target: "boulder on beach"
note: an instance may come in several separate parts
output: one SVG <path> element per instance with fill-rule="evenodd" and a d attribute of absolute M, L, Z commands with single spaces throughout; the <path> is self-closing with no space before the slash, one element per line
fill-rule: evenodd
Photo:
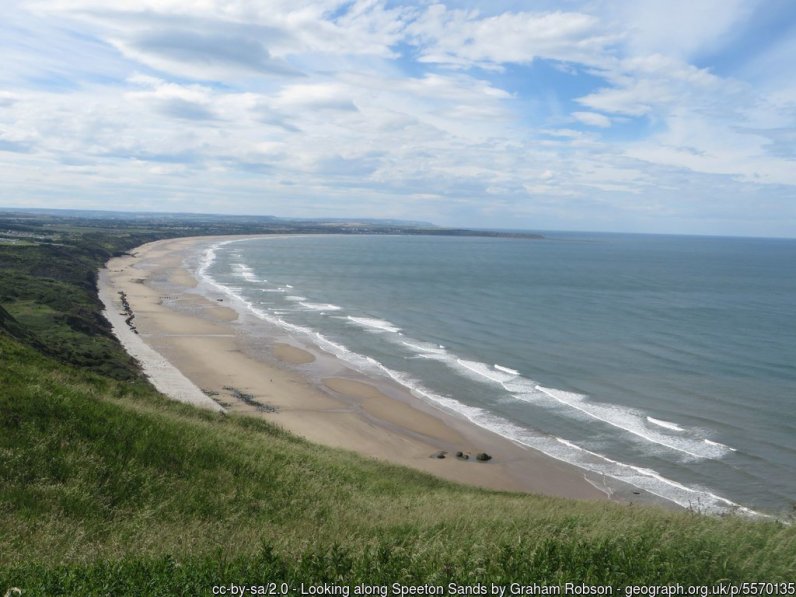
<path fill-rule="evenodd" d="M 488 461 L 492 459 L 492 456 L 484 452 L 483 452 L 476 455 L 476 460 L 483 462 L 484 462 Z"/>

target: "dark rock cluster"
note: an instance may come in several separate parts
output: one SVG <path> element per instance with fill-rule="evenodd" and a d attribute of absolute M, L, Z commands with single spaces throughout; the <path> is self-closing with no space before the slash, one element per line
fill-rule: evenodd
<path fill-rule="evenodd" d="M 123 311 L 121 314 L 125 316 L 125 322 L 130 328 L 133 332 L 137 334 L 138 332 L 135 325 L 132 323 L 135 316 L 133 312 L 127 299 L 126 294 L 122 291 L 118 291 L 123 309 Z"/>
<path fill-rule="evenodd" d="M 492 459 L 492 456 L 484 452 L 480 452 L 475 456 L 475 460 L 481 462 L 486 462 Z M 440 450 L 431 454 L 431 458 L 441 459 L 445 459 L 447 457 L 448 451 Z M 470 460 L 471 455 L 462 451 L 457 451 L 455 455 L 457 459 L 462 460 Z"/>

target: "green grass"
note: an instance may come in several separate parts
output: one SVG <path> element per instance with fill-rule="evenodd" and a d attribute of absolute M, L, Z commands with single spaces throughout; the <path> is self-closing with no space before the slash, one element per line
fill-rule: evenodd
<path fill-rule="evenodd" d="M 96 322 L 90 314 L 65 314 L 59 310 L 59 305 L 55 302 L 49 304 L 38 300 L 18 300 L 6 303 L 7 311 L 20 326 L 32 334 L 47 353 L 55 355 L 67 363 L 113 377 L 121 379 L 131 379 L 137 376 L 137 368 L 134 362 L 113 337 Z"/>
<path fill-rule="evenodd" d="M 316 446 L 259 420 L 206 413 L 165 400 L 143 382 L 123 382 L 63 367 L 0 333 L 0 593 L 15 585 L 33 594 L 204 594 L 216 583 L 255 584 L 273 580 L 296 582 L 340 580 L 373 583 L 521 582 L 614 584 L 793 579 L 796 575 L 796 530 L 778 523 L 706 517 L 690 513 L 603 503 L 585 503 L 461 487 L 420 473 L 367 460 L 350 453 Z"/>
<path fill-rule="evenodd" d="M 4 238 L 0 238 L 0 245 L 20 247 L 25 246 L 33 246 L 38 243 L 32 241 L 26 240 L 8 239 Z"/>
<path fill-rule="evenodd" d="M 0 246 L 0 306 L 14 319 L 9 326 L 5 317 L 0 320 L 0 329 L 16 329 L 12 334 L 65 363 L 91 370 L 119 379 L 135 379 L 138 375 L 138 369 L 113 336 L 109 325 L 102 315 L 102 305 L 97 295 L 96 285 L 97 271 L 112 255 L 118 254 L 139 240 L 157 237 L 155 232 L 149 235 L 101 234 L 82 235 L 72 232 L 63 244 L 42 244 L 23 246 Z M 26 330 L 24 336 L 18 333 L 20 327 Z"/>

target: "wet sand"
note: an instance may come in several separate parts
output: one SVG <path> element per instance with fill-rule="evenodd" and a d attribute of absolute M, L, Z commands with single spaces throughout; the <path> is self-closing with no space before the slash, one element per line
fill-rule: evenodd
<path fill-rule="evenodd" d="M 224 304 L 230 301 L 207 298 L 198 292 L 196 279 L 184 264 L 185 259 L 213 242 L 211 237 L 160 240 L 135 249 L 130 255 L 112 259 L 100 276 L 100 293 L 117 335 L 160 391 L 169 396 L 205 408 L 262 417 L 318 444 L 356 451 L 362 455 L 416 468 L 453 481 L 489 488 L 583 499 L 607 499 L 607 495 L 588 482 L 581 470 L 510 441 L 423 402 L 397 384 L 384 380 L 371 380 L 340 365 L 340 373 L 314 381 L 305 368 L 316 366 L 318 349 L 297 339 L 289 343 L 278 339 L 252 342 L 250 317 L 245 323 L 240 313 Z M 127 325 L 121 291 L 134 317 Z M 489 462 L 478 462 L 474 457 L 483 451 L 493 457 Z M 456 458 L 457 451 L 470 458 Z M 446 458 L 433 457 L 442 451 Z"/>

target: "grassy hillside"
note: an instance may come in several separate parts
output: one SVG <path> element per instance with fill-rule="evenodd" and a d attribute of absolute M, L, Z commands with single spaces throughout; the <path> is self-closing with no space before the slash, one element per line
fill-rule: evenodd
<path fill-rule="evenodd" d="M 180 233 L 173 228 L 132 229 L 116 222 L 103 230 L 97 221 L 87 228 L 28 222 L 13 229 L 27 240 L 0 246 L 0 596 L 17 586 L 27 595 L 135 595 L 210 594 L 213 585 L 328 582 L 380 584 L 510 583 L 703 584 L 724 581 L 793 580 L 796 576 L 796 529 L 776 522 L 756 522 L 735 518 L 709 518 L 691 513 L 491 492 L 459 486 L 416 472 L 307 443 L 259 420 L 202 412 L 164 399 L 144 380 L 102 320 L 94 286 L 96 269 L 107 257 L 150 239 Z"/>
<path fill-rule="evenodd" d="M 258 583 L 272 580 L 388 583 L 507 582 L 542 583 L 700 583 L 727 580 L 783 580 L 796 578 L 796 529 L 777 523 L 754 523 L 732 517 L 721 519 L 654 509 L 506 494 L 461 487 L 409 470 L 372 462 L 348 453 L 314 446 L 260 421 L 201 412 L 160 398 L 147 384 L 123 382 L 58 366 L 51 360 L 0 333 L 0 525 L 0 591 L 15 585 L 35 594 L 129 594 L 147 587 L 143 594 L 206 593 L 215 583 Z"/>

